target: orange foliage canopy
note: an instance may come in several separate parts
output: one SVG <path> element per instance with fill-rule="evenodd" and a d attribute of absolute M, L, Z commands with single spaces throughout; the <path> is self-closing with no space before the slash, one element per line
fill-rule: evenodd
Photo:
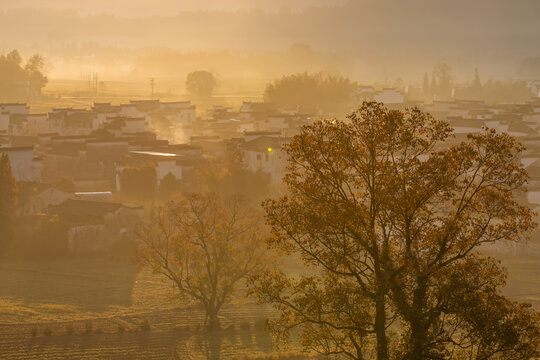
<path fill-rule="evenodd" d="M 286 148 L 289 158 L 288 173 L 284 179 L 289 194 L 265 202 L 267 220 L 273 231 L 270 247 L 299 255 L 313 270 L 309 274 L 293 278 L 277 270 L 252 279 L 252 292 L 263 302 L 273 303 L 281 312 L 281 318 L 272 324 L 272 329 L 278 337 L 286 340 L 291 329 L 300 328 L 304 346 L 325 354 L 341 354 L 353 359 L 438 359 L 488 358 L 525 359 L 536 356 L 539 337 L 538 314 L 527 305 L 514 303 L 501 296 L 499 290 L 505 281 L 505 274 L 499 263 L 478 253 L 479 245 L 505 240 L 518 242 L 534 227 L 532 210 L 513 199 L 516 193 L 523 190 L 528 177 L 519 160 L 523 147 L 510 136 L 486 129 L 462 142 L 455 141 L 451 126 L 415 108 L 402 111 L 389 110 L 379 103 L 365 103 L 345 121 L 322 121 L 304 127 Z"/>

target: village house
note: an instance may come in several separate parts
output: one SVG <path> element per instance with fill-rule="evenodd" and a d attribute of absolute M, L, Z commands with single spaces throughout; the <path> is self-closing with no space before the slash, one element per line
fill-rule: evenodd
<path fill-rule="evenodd" d="M 26 147 L 0 147 L 0 154 L 5 153 L 8 155 L 10 162 L 13 175 L 17 181 L 41 182 L 42 159 L 34 156 L 34 150 L 32 146 Z"/>
<path fill-rule="evenodd" d="M 160 110 L 170 116 L 174 116 L 174 120 L 175 124 L 185 126 L 191 126 L 196 119 L 196 106 L 192 105 L 190 101 L 183 101 L 179 102 L 160 102 Z"/>
<path fill-rule="evenodd" d="M 101 191 L 114 189 L 115 175 L 115 162 L 127 154 L 130 138 L 103 137 L 81 136 L 53 136 L 51 144 L 44 157 L 43 177 L 48 183 L 64 179 L 69 179 L 75 183 L 78 191 Z"/>
<path fill-rule="evenodd" d="M 68 248 L 71 253 L 85 253 L 101 251 L 106 251 L 128 234 L 140 220 L 143 215 L 143 207 L 129 207 L 122 204 L 102 201 L 96 201 L 69 199 L 48 211 L 50 215 L 58 215 L 61 221 L 67 224 L 68 228 Z"/>
<path fill-rule="evenodd" d="M 380 102 L 387 104 L 403 104 L 405 101 L 405 94 L 402 92 L 394 88 L 385 88 L 380 91 L 377 91 L 373 96 L 373 101 Z"/>
<path fill-rule="evenodd" d="M 9 115 L 8 124 L 8 134 L 15 136 L 35 136 L 41 133 L 47 133 L 49 130 L 49 123 L 48 118 L 46 113 L 36 114 L 32 114 L 14 113 Z"/>
<path fill-rule="evenodd" d="M 112 116 L 114 117 L 108 117 L 103 125 L 103 129 L 107 130 L 110 133 L 117 137 L 146 132 L 146 118 L 142 117 Z"/>
<path fill-rule="evenodd" d="M 275 113 L 276 110 L 275 105 L 269 103 L 263 102 L 252 102 L 244 101 L 241 106 L 238 116 L 240 120 L 255 121 L 255 122 L 260 121 L 266 120 L 266 119 L 270 113 Z"/>
<path fill-rule="evenodd" d="M 225 144 L 221 138 L 217 135 L 210 135 L 204 136 L 192 136 L 190 142 L 192 146 L 196 146 L 201 148 L 206 155 L 211 156 L 221 155 L 225 154 Z"/>
<path fill-rule="evenodd" d="M 285 173 L 286 163 L 281 147 L 288 139 L 278 137 L 261 135 L 251 138 L 239 146 L 241 153 L 243 162 L 250 171 L 257 172 L 262 172 L 268 176 L 270 183 L 280 183 Z"/>
<path fill-rule="evenodd" d="M 531 82 L 531 89 L 535 96 L 540 98 L 540 80 L 535 80 Z"/>
<path fill-rule="evenodd" d="M 184 167 L 192 167 L 192 163 L 194 159 L 185 156 L 170 152 L 156 151 L 130 151 L 122 160 L 116 162 L 116 191 L 121 191 L 120 175 L 125 168 L 131 166 L 142 166 L 149 163 L 154 165 L 156 172 L 158 186 L 165 176 L 171 174 L 178 180 L 182 180 L 184 175 Z M 186 160 L 190 160 L 187 163 Z"/>
<path fill-rule="evenodd" d="M 281 138 L 281 131 L 247 131 L 245 132 L 244 133 L 244 139 L 246 143 L 261 137 Z"/>
<path fill-rule="evenodd" d="M 45 213 L 51 206 L 59 205 L 61 203 L 69 199 L 74 195 L 71 192 L 64 190 L 52 185 L 38 182 L 19 182 L 18 186 L 19 190 L 19 200 L 17 208 L 17 215 L 33 215 Z"/>
<path fill-rule="evenodd" d="M 28 114 L 30 109 L 27 105 L 26 103 L 0 103 L 0 113 L 17 114 Z"/>
<path fill-rule="evenodd" d="M 374 88 L 370 86 L 358 86 L 355 90 L 353 94 L 354 98 L 356 99 L 357 103 L 361 103 L 365 101 L 373 101 L 376 92 Z"/>
<path fill-rule="evenodd" d="M 107 118 L 117 116 L 118 116 L 122 108 L 118 105 L 113 105 L 109 102 L 97 103 L 99 102 L 94 102 L 93 107 L 92 105 L 91 111 L 96 114 L 97 120 L 97 126 L 102 127 L 105 122 Z"/>
<path fill-rule="evenodd" d="M 99 127 L 99 120 L 97 116 L 94 112 L 83 109 L 61 108 L 59 109 L 53 109 L 53 111 L 49 113 L 49 131 L 58 133 L 58 134 L 67 136 L 78 135 L 87 135 Z"/>

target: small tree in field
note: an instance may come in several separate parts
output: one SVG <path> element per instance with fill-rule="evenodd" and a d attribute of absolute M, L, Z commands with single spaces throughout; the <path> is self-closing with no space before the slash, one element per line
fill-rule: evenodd
<path fill-rule="evenodd" d="M 0 241 L 0 247 L 4 247 L 6 245 L 5 241 L 10 240 L 13 232 L 13 223 L 15 215 L 17 200 L 18 189 L 16 181 L 12 174 L 12 172 L 9 157 L 5 152 L 0 157 L 0 234 L 3 241 Z"/>
<path fill-rule="evenodd" d="M 264 265 L 266 256 L 262 246 L 264 232 L 260 215 L 249 203 L 236 196 L 220 197 L 215 194 L 191 194 L 176 202 L 172 202 L 169 206 L 157 209 L 149 222 L 140 227 L 136 234 L 141 244 L 138 254 L 139 265 L 150 267 L 155 273 L 162 275 L 175 284 L 181 297 L 195 301 L 205 307 L 208 331 L 220 330 L 219 313 L 222 307 L 233 295 L 240 281 L 260 271 Z"/>
<path fill-rule="evenodd" d="M 203 71 L 201 70 L 192 72 L 187 75 L 185 86 L 187 91 L 193 95 L 206 98 L 211 97 L 216 86 L 217 82 L 213 74 L 208 71 Z"/>
<path fill-rule="evenodd" d="M 534 226 L 531 210 L 513 200 L 513 194 L 522 190 L 528 178 L 519 161 L 522 147 L 509 135 L 487 130 L 460 143 L 452 143 L 452 129 L 447 122 L 438 121 L 417 109 L 392 111 L 377 103 L 365 103 L 346 121 L 324 121 L 305 126 L 286 148 L 289 158 L 288 172 L 284 179 L 289 193 L 278 200 L 267 200 L 265 204 L 267 220 L 274 233 L 268 244 L 273 248 L 299 254 L 306 264 L 314 266 L 311 274 L 293 278 L 280 271 L 268 272 L 253 278 L 252 290 L 260 301 L 272 303 L 281 311 L 281 318 L 273 323 L 271 330 L 285 341 L 291 328 L 300 328 L 304 346 L 325 354 L 339 354 L 352 359 L 528 359 L 538 356 L 539 316 L 529 305 L 511 302 L 499 293 L 506 276 L 499 263 L 477 252 L 480 245 L 504 240 L 517 241 Z"/>

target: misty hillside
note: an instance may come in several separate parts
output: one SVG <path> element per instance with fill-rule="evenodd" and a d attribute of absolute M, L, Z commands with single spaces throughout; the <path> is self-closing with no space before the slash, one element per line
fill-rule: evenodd
<path fill-rule="evenodd" d="M 80 11 L 51 8 L 31 9 L 8 7 L 0 14 L 0 40 L 4 47 L 17 46 L 63 46 L 67 44 L 91 41 L 110 46 L 122 45 L 127 47 L 140 46 L 163 46 L 179 49 L 251 48 L 264 49 L 287 46 L 295 42 L 303 42 L 322 50 L 345 50 L 361 53 L 372 51 L 378 54 L 403 52 L 412 54 L 422 49 L 431 49 L 424 56 L 432 56 L 437 47 L 441 54 L 452 53 L 458 49 L 468 57 L 500 56 L 517 55 L 521 57 L 535 55 L 535 43 L 540 33 L 540 24 L 537 20 L 540 4 L 534 0 L 523 0 L 516 2 L 502 0 L 475 2 L 460 0 L 451 2 L 414 0 L 408 1 L 383 0 L 379 1 L 351 1 L 344 6 L 309 8 L 297 12 L 284 7 L 277 11 L 265 11 L 258 9 L 189 11 L 175 13 L 173 9 L 165 15 L 140 18 L 128 18 L 129 10 L 86 15 Z"/>
<path fill-rule="evenodd" d="M 194 55 L 209 70 L 232 74 L 236 70 L 212 59 L 212 53 L 221 58 L 222 51 L 232 51 L 231 64 L 240 64 L 249 76 L 269 74 L 267 68 L 289 73 L 300 71 L 336 71 L 359 79 L 382 82 L 387 75 L 417 81 L 438 62 L 450 63 L 460 81 L 469 81 L 477 66 L 486 77 L 532 79 L 540 76 L 540 68 L 536 43 L 540 33 L 540 24 L 537 20 L 540 4 L 536 0 L 472 2 L 461 0 L 451 2 L 414 0 L 405 2 L 392 0 L 335 2 L 323 1 L 308 2 L 297 0 L 288 6 L 276 7 L 279 2 L 259 1 L 252 2 L 232 1 L 229 8 L 224 8 L 223 2 L 207 1 L 200 4 L 212 5 L 203 9 L 195 2 L 181 2 L 163 1 L 156 7 L 147 2 L 98 2 L 87 8 L 77 2 L 58 1 L 46 4 L 29 0 L 18 2 L 9 0 L 0 11 L 0 40 L 4 52 L 16 47 L 25 55 L 38 51 L 58 65 L 50 69 L 53 77 L 72 78 L 88 66 L 109 77 L 122 76 L 185 76 L 185 70 L 180 66 L 170 66 L 171 51 L 173 62 L 185 64 L 191 71 L 191 62 L 183 62 L 183 54 Z M 303 44 L 321 54 L 303 53 L 300 67 L 275 65 L 281 61 L 291 65 L 291 60 L 278 54 L 265 54 L 274 51 L 287 51 L 293 44 Z M 107 69 L 112 62 L 116 68 L 111 74 Z M 153 64 L 150 68 L 140 65 Z"/>

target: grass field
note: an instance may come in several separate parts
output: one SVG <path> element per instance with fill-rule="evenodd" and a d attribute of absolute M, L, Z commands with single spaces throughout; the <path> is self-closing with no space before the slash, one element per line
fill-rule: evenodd
<path fill-rule="evenodd" d="M 129 263 L 103 259 L 73 259 L 42 262 L 0 262 L 0 359 L 172 359 L 175 353 L 182 358 L 215 358 L 221 353 L 226 359 L 236 355 L 244 357 L 272 352 L 272 341 L 259 324 L 272 315 L 271 308 L 257 305 L 240 297 L 222 310 L 222 325 L 230 329 L 221 335 L 209 337 L 200 330 L 204 319 L 204 312 L 198 307 L 176 301 L 174 289 L 167 283 L 145 271 L 137 272 L 135 266 Z M 140 328 L 144 320 L 149 322 L 151 330 L 146 332 Z M 89 320 L 93 326 L 90 332 L 86 330 Z M 52 333 L 47 336 L 46 329 Z"/>
<path fill-rule="evenodd" d="M 159 278 L 145 271 L 138 272 L 132 263 L 98 258 L 92 259 L 75 259 L 41 262 L 0 262 L 0 359 L 207 359 L 256 358 L 273 352 L 271 338 L 260 328 L 262 320 L 276 315 L 270 307 L 257 305 L 241 296 L 222 310 L 222 324 L 230 329 L 222 334 L 209 337 L 199 329 L 204 319 L 204 312 L 199 308 L 175 300 L 174 289 Z M 503 263 L 509 271 L 509 284 L 505 290 L 506 294 L 516 300 L 532 302 L 535 308 L 540 309 L 540 268 L 538 258 L 504 258 Z M 147 320 L 150 325 L 150 331 L 144 331 L 140 325 Z M 299 352 L 299 345 L 294 345 L 292 351 Z M 291 271 L 296 272 L 301 270 L 291 266 Z"/>

